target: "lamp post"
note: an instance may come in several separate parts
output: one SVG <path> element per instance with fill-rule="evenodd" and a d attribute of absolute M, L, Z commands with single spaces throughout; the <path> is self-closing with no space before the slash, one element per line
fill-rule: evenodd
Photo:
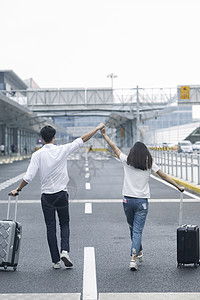
<path fill-rule="evenodd" d="M 118 77 L 116 76 L 118 75 L 113 74 L 115 73 L 111 73 L 106 76 L 109 78 L 111 78 L 111 87 L 113 90 L 113 79 Z"/>

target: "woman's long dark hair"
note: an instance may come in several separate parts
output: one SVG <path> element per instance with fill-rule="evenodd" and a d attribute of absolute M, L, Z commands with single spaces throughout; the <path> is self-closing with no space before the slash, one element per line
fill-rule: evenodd
<path fill-rule="evenodd" d="M 136 142 L 132 148 L 130 150 L 129 154 L 127 158 L 127 164 L 135 168 L 143 170 L 151 169 L 153 160 L 152 161 L 152 157 L 148 149 L 144 143 L 140 142 Z"/>

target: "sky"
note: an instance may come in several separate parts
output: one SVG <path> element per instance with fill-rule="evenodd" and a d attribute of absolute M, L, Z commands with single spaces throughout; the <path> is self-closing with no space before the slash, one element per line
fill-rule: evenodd
<path fill-rule="evenodd" d="M 0 24 L 1 28 L 0 59 L 0 69 L 12 69 L 21 79 L 33 78 L 41 88 L 111 87 L 111 79 L 106 76 L 112 73 L 118 76 L 114 80 L 114 88 L 151 87 L 175 87 L 179 85 L 200 85 L 200 59 L 199 24 L 200 0 L 0 0 Z"/>

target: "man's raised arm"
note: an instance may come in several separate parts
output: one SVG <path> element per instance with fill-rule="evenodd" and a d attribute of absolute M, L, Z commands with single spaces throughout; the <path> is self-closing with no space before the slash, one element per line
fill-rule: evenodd
<path fill-rule="evenodd" d="M 81 137 L 83 141 L 84 142 L 88 141 L 97 131 L 103 129 L 105 127 L 104 123 L 100 123 L 98 126 L 89 132 L 85 134 L 82 136 Z"/>

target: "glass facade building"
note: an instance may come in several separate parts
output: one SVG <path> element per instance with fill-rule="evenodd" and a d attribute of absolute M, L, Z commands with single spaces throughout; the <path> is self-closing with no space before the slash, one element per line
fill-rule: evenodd
<path fill-rule="evenodd" d="M 150 126 L 149 127 L 150 130 L 155 130 L 163 128 L 167 128 L 179 125 L 182 125 L 186 124 L 191 123 L 193 122 L 192 113 L 192 106 L 177 106 L 176 110 L 156 118 L 144 122 L 144 125 Z"/>
<path fill-rule="evenodd" d="M 94 127 L 98 125 L 100 123 L 105 121 L 105 117 L 99 116 L 77 116 L 71 117 L 65 116 L 67 117 L 54 117 L 53 119 L 54 123 L 64 128 L 75 127 Z"/>

